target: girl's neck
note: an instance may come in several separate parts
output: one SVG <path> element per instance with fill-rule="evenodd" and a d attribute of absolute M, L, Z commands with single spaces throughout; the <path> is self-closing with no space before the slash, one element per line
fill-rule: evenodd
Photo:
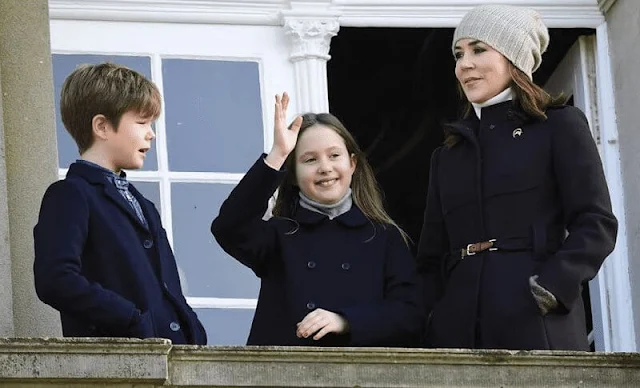
<path fill-rule="evenodd" d="M 349 188 L 344 196 L 338 201 L 332 204 L 323 204 L 313 200 L 308 197 L 299 190 L 300 206 L 308 210 L 316 212 L 327 216 L 331 219 L 345 213 L 351 209 L 353 203 L 352 198 L 352 190 Z"/>
<path fill-rule="evenodd" d="M 486 101 L 482 103 L 472 103 L 473 108 L 479 120 L 481 117 L 481 110 L 486 107 L 507 101 L 513 100 L 515 94 L 514 93 L 511 87 L 509 87 L 503 91 L 495 96 Z"/>

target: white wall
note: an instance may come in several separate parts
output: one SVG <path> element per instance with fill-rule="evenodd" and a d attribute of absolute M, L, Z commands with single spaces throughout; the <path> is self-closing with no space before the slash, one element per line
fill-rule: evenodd
<path fill-rule="evenodd" d="M 640 176 L 638 172 L 638 165 L 640 161 L 640 134 L 638 126 L 640 119 L 640 79 L 638 71 L 638 63 L 640 63 L 640 1 L 618 0 L 614 4 L 606 16 L 609 29 L 609 40 L 614 82 L 616 112 L 620 146 L 623 182 L 626 201 L 626 208 L 627 232 L 632 293 L 632 299 L 635 321 L 635 333 L 640 334 L 640 261 L 636 259 L 640 253 L 640 204 L 637 199 L 640 195 Z M 636 334 L 637 348 L 640 348 L 640 336 Z"/>

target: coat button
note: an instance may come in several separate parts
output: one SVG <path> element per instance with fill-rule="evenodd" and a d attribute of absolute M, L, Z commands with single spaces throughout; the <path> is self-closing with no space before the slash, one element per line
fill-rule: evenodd
<path fill-rule="evenodd" d="M 171 330 L 175 332 L 179 331 L 181 327 L 179 323 L 175 322 L 171 322 L 169 326 Z"/>
<path fill-rule="evenodd" d="M 310 261 L 307 263 L 307 267 L 310 269 L 312 269 L 316 267 L 316 263 L 314 261 Z"/>
<path fill-rule="evenodd" d="M 314 310 L 316 306 L 315 303 L 311 302 L 308 302 L 306 306 L 308 310 Z"/>
<path fill-rule="evenodd" d="M 490 124 L 489 127 L 489 129 L 494 129 L 495 127 L 495 125 L 494 124 Z"/>
<path fill-rule="evenodd" d="M 349 270 L 350 268 L 350 263 L 343 263 L 341 266 L 343 270 Z"/>
<path fill-rule="evenodd" d="M 143 242 L 143 244 L 144 248 L 148 249 L 152 247 L 153 245 L 153 241 L 149 239 L 148 239 Z"/>

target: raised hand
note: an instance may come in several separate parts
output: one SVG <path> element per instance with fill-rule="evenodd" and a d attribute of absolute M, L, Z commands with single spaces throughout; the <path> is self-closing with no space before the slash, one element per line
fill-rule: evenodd
<path fill-rule="evenodd" d="M 295 118 L 291 125 L 287 128 L 286 120 L 288 105 L 290 100 L 288 95 L 285 91 L 282 96 L 276 94 L 275 98 L 274 131 L 274 142 L 271 150 L 264 161 L 273 168 L 280 169 L 290 152 L 294 150 L 302 121 L 302 117 L 299 116 Z"/>
<path fill-rule="evenodd" d="M 302 321 L 297 324 L 296 335 L 300 338 L 307 338 L 313 335 L 313 340 L 319 340 L 329 333 L 343 334 L 349 332 L 349 325 L 346 319 L 340 315 L 333 312 L 322 309 L 316 309 L 304 317 Z"/>

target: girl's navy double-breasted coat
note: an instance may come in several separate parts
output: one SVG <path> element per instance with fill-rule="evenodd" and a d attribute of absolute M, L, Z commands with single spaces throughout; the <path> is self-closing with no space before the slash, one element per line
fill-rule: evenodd
<path fill-rule="evenodd" d="M 428 314 L 427 333 L 429 345 L 433 347 L 588 350 L 585 315 L 581 293 L 587 281 L 593 278 L 615 245 L 618 222 L 612 213 L 609 195 L 600 158 L 585 117 L 579 109 L 569 106 L 548 108 L 546 121 L 530 119 L 509 101 L 481 109 L 481 121 L 475 115 L 451 125 L 448 130 L 460 140 L 451 147 L 439 147 L 432 155 L 427 203 L 418 251 L 418 266 L 424 280 L 426 310 Z M 559 303 L 559 307 L 543 316 L 532 295 L 528 278 L 538 274 L 538 283 L 553 294 Z M 461 252 L 468 244 L 490 240 L 494 238 L 497 249 L 462 258 Z"/>
<path fill-rule="evenodd" d="M 183 296 L 175 260 L 159 215 L 153 203 L 147 200 L 131 184 L 128 188 L 138 201 L 148 224 L 143 224 L 129 204 L 99 168 L 82 163 L 72 163 L 65 179 L 54 183 L 47 189 L 42 202 L 38 222 L 34 229 L 35 256 L 34 269 L 36 291 L 41 300 L 60 311 L 64 336 L 83 337 L 133 337 L 144 338 L 159 337 L 171 339 L 173 343 L 206 344 L 207 340 L 204 328 Z"/>
<path fill-rule="evenodd" d="M 248 345 L 378 346 L 417 346 L 422 324 L 422 310 L 415 263 L 398 230 L 392 226 L 374 225 L 354 204 L 349 211 L 331 220 L 327 216 L 298 207 L 291 219 L 273 217 L 265 221 L 263 217 L 270 198 L 283 178 L 283 172 L 272 169 L 260 157 L 222 205 L 218 216 L 211 225 L 211 231 L 225 251 L 251 269 L 262 280 L 257 306 L 248 341 Z M 318 341 L 296 337 L 296 324 L 317 307 L 341 314 L 349 321 L 350 331 L 347 335 L 330 334 Z"/>

